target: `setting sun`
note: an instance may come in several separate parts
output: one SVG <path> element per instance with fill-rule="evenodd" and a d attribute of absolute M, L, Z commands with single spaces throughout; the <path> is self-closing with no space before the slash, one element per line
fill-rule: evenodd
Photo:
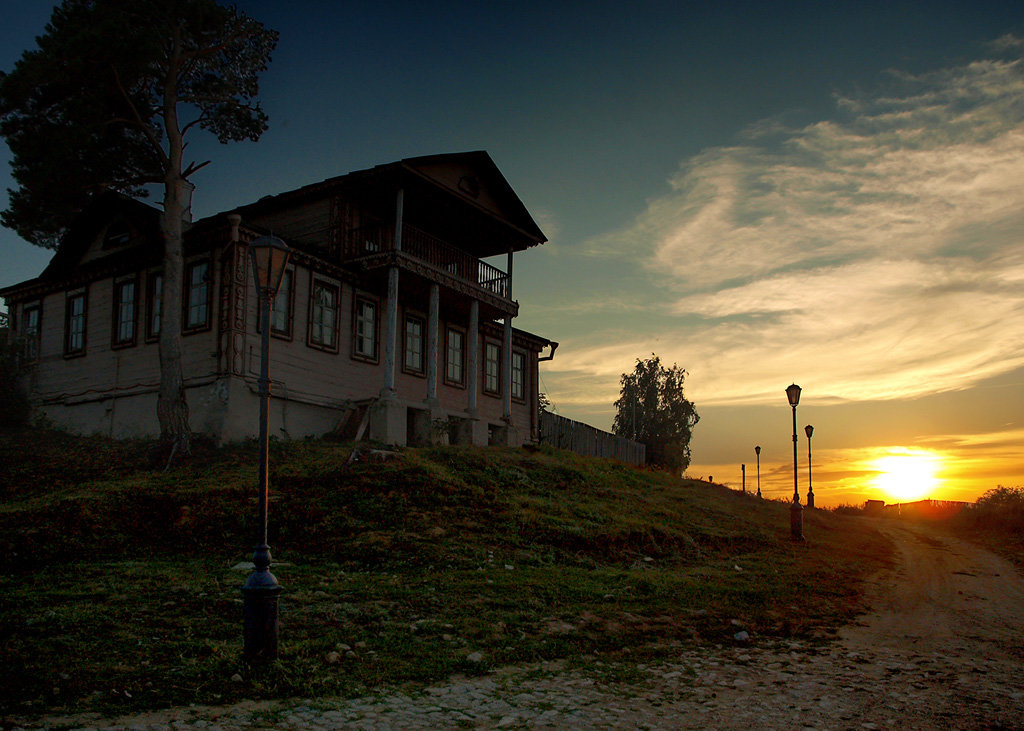
<path fill-rule="evenodd" d="M 939 483 L 936 474 L 940 461 L 939 456 L 927 451 L 905 451 L 876 458 L 872 462 L 872 466 L 878 473 L 874 481 L 874 486 L 896 500 L 911 501 L 927 498 Z"/>

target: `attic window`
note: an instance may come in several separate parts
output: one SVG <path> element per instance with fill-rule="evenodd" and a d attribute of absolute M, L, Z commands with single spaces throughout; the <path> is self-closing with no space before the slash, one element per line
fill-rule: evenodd
<path fill-rule="evenodd" d="M 478 179 L 472 176 L 463 176 L 459 179 L 458 188 L 460 191 L 473 198 L 479 197 L 480 191 L 480 185 Z"/>
<path fill-rule="evenodd" d="M 119 220 L 111 223 L 108 228 L 104 240 L 104 248 L 113 248 L 122 246 L 128 243 L 131 237 L 132 231 L 126 221 Z"/>

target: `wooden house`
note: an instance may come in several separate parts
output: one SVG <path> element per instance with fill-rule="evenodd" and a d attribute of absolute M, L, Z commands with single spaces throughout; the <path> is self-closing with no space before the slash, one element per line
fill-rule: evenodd
<path fill-rule="evenodd" d="M 515 445 L 537 439 L 538 361 L 552 358 L 557 342 L 511 327 L 520 305 L 513 297 L 513 255 L 547 241 L 529 213 L 485 151 L 412 158 L 356 172 L 274 196 L 187 225 L 181 307 L 183 363 L 192 429 L 225 442 L 253 436 L 257 428 L 260 327 L 256 295 L 247 256 L 248 242 L 267 233 L 283 239 L 294 251 L 270 318 L 271 434 L 289 438 L 338 432 L 398 445 L 442 442 Z M 27 385 L 34 410 L 69 430 L 123 437 L 157 435 L 158 339 L 161 323 L 162 250 L 157 209 L 111 193 L 98 199 L 69 229 L 51 262 L 38 278 L 0 290 L 9 307 L 12 332 L 25 343 Z"/>

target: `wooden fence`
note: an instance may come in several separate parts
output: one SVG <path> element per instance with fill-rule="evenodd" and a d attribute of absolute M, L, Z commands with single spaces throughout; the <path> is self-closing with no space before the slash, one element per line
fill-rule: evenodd
<path fill-rule="evenodd" d="M 592 426 L 563 417 L 546 411 L 542 411 L 540 423 L 540 442 L 557 448 L 570 450 L 580 455 L 613 458 L 629 464 L 640 466 L 645 465 L 645 445 L 599 430 Z"/>

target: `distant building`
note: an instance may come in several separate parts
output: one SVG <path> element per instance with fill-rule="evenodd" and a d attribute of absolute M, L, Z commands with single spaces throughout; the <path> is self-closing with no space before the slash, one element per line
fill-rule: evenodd
<path fill-rule="evenodd" d="M 969 506 L 968 502 L 924 499 L 912 502 L 886 505 L 884 512 L 887 517 L 896 517 L 929 520 L 939 520 L 951 517 L 957 514 Z"/>
<path fill-rule="evenodd" d="M 291 438 L 339 431 L 400 445 L 439 442 L 518 445 L 538 438 L 538 361 L 552 358 L 557 342 L 511 327 L 521 305 L 513 298 L 513 256 L 547 240 L 517 196 L 485 151 L 412 158 L 336 177 L 188 224 L 181 305 L 183 362 L 192 429 L 225 441 L 253 436 L 257 427 L 260 326 L 247 252 L 249 241 L 269 233 L 284 239 L 295 251 L 271 315 L 271 433 Z M 157 435 L 158 337 L 161 326 L 162 250 L 158 210 L 138 201 L 111 194 L 100 197 L 70 228 L 52 260 L 40 277 L 0 290 L 8 304 L 12 330 L 26 342 L 27 384 L 34 409 L 65 428 L 120 437 Z"/>
<path fill-rule="evenodd" d="M 866 500 L 864 507 L 865 514 L 874 516 L 881 515 L 885 507 L 885 502 L 882 500 Z"/>

